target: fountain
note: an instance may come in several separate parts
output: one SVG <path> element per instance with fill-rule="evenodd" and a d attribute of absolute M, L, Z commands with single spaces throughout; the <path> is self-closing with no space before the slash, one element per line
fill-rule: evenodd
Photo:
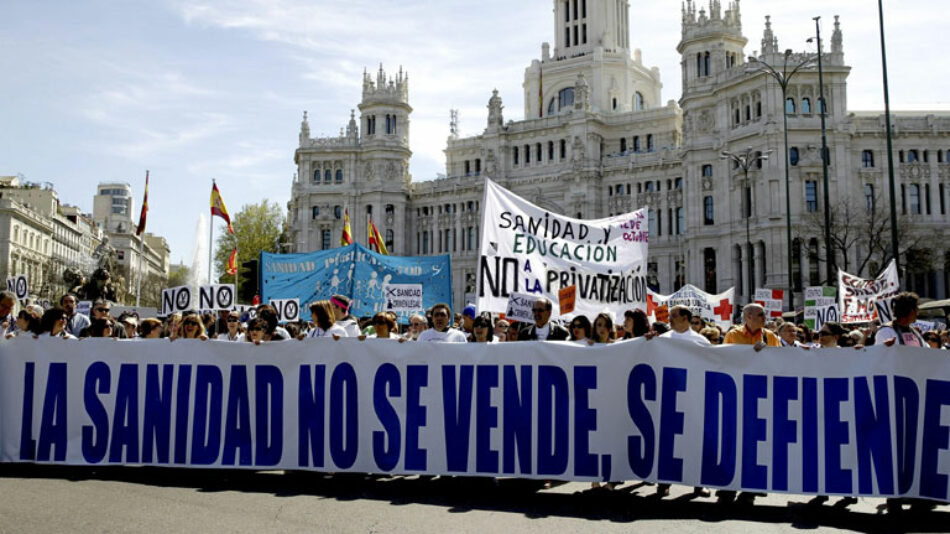
<path fill-rule="evenodd" d="M 199 217 L 196 225 L 192 264 L 189 281 L 189 285 L 193 291 L 192 295 L 197 295 L 198 287 L 210 283 L 208 276 L 208 253 L 209 249 L 208 218 L 206 214 L 202 213 Z"/>

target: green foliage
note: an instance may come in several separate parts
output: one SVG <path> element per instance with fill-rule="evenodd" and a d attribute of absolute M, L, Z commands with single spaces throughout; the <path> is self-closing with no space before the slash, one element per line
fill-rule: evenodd
<path fill-rule="evenodd" d="M 260 252 L 278 252 L 284 224 L 284 214 L 278 204 L 265 199 L 259 204 L 244 205 L 241 210 L 232 216 L 232 224 L 235 234 L 228 233 L 226 226 L 220 218 L 213 217 L 214 223 L 218 225 L 215 230 L 217 235 L 214 254 L 214 265 L 220 283 L 234 283 L 234 277 L 226 273 L 228 260 L 234 248 L 238 249 L 237 265 L 239 270 L 243 262 L 259 257 Z M 250 295 L 252 281 L 242 276 L 239 280 L 238 295 L 242 297 L 243 303 L 249 303 L 246 296 Z"/>

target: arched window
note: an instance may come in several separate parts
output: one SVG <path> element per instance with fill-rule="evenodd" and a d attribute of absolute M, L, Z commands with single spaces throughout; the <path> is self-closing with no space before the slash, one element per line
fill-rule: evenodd
<path fill-rule="evenodd" d="M 804 114 L 809 114 L 812 112 L 811 107 L 811 102 L 810 98 L 806 97 L 802 99 L 801 106 L 801 112 Z"/>
<path fill-rule="evenodd" d="M 612 101 L 612 110 L 616 110 L 618 106 L 617 98 L 613 96 Z"/>
<path fill-rule="evenodd" d="M 525 165 L 526 165 L 530 164 L 531 160 L 531 158 L 530 145 L 524 145 L 524 161 Z"/>
<path fill-rule="evenodd" d="M 327 183 L 331 183 L 332 177 L 332 171 L 328 169 L 326 169 L 324 175 L 324 182 Z"/>
<path fill-rule="evenodd" d="M 536 143 L 535 150 L 535 159 L 539 164 L 542 160 L 542 144 L 540 143 Z"/>
<path fill-rule="evenodd" d="M 387 249 L 392 250 L 394 246 L 394 233 L 392 229 L 387 229 L 385 233 L 385 242 Z"/>
<path fill-rule="evenodd" d="M 760 118 L 762 115 L 762 105 L 761 101 L 760 101 L 756 103 L 756 118 Z"/>
<path fill-rule="evenodd" d="M 909 194 L 910 212 L 917 215 L 921 214 L 920 192 L 920 188 L 919 184 L 910 184 L 909 189 Z"/>
<path fill-rule="evenodd" d="M 558 112 L 557 106 L 557 101 L 558 101 L 557 97 L 552 97 L 550 100 L 548 107 L 547 113 L 549 116 L 554 115 Z"/>
<path fill-rule="evenodd" d="M 321 176 L 321 172 L 319 169 L 315 170 L 314 170 L 312 183 L 319 183 L 320 181 Z"/>
<path fill-rule="evenodd" d="M 336 183 L 342 183 L 343 179 L 343 172 L 341 169 L 337 169 L 335 175 L 335 179 Z"/>
<path fill-rule="evenodd" d="M 797 147 L 791 147 L 789 150 L 789 162 L 791 166 L 797 166 L 799 159 L 799 151 Z"/>
<path fill-rule="evenodd" d="M 703 62 L 703 66 L 704 76 L 710 76 L 711 71 L 710 64 L 710 54 L 707 50 L 704 55 Z"/>
<path fill-rule="evenodd" d="M 633 151 L 637 153 L 639 153 L 641 150 L 640 140 L 639 136 L 634 136 L 633 139 Z"/>
<path fill-rule="evenodd" d="M 391 126 L 393 135 L 397 134 L 397 118 L 394 114 L 391 119 L 392 123 Z"/>
<path fill-rule="evenodd" d="M 745 118 L 746 122 L 751 121 L 751 105 L 746 104 L 745 109 Z"/>
<path fill-rule="evenodd" d="M 387 135 L 391 134 L 391 120 L 390 115 L 387 114 L 385 117 L 385 132 Z"/>
<path fill-rule="evenodd" d="M 559 150 L 561 160 L 566 159 L 566 148 L 567 147 L 566 142 L 563 138 L 561 141 L 560 139 L 560 145 Z"/>
<path fill-rule="evenodd" d="M 761 151 L 757 151 L 755 154 L 756 168 L 758 169 L 762 169 L 763 165 L 763 155 Z"/>
<path fill-rule="evenodd" d="M 795 100 L 789 96 L 786 100 L 786 104 L 785 109 L 786 114 L 796 114 L 796 107 Z"/>
<path fill-rule="evenodd" d="M 638 91 L 635 94 L 635 110 L 640 111 L 645 109 L 645 103 L 643 95 Z"/>
<path fill-rule="evenodd" d="M 647 137 L 647 151 L 651 153 L 654 149 L 654 139 L 652 134 L 648 134 Z"/>
<path fill-rule="evenodd" d="M 914 149 L 912 149 L 907 152 L 907 162 L 909 163 L 913 163 L 919 161 L 919 154 L 918 150 Z"/>
<path fill-rule="evenodd" d="M 312 219 L 317 219 L 319 216 L 319 207 L 317 206 L 313 206 L 312 209 Z"/>
<path fill-rule="evenodd" d="M 513 159 L 513 165 L 518 165 L 519 163 L 519 149 L 516 145 L 516 147 L 513 147 L 512 155 Z"/>
<path fill-rule="evenodd" d="M 684 211 L 682 207 L 677 207 L 676 210 L 675 235 L 683 235 L 685 226 L 684 221 Z"/>
<path fill-rule="evenodd" d="M 738 126 L 739 125 L 741 121 L 740 111 L 737 107 L 734 112 L 734 125 Z"/>
<path fill-rule="evenodd" d="M 713 166 L 709 164 L 707 164 L 702 166 L 702 176 L 705 177 L 712 177 L 713 175 Z"/>
<path fill-rule="evenodd" d="M 334 206 L 334 217 L 339 220 L 342 216 L 342 207 L 338 205 Z"/>
<path fill-rule="evenodd" d="M 874 168 L 874 158 L 872 150 L 864 150 L 862 153 L 862 157 L 861 159 L 863 168 Z"/>
<path fill-rule="evenodd" d="M 697 77 L 702 77 L 703 75 L 703 58 L 702 53 L 697 53 Z"/>
<path fill-rule="evenodd" d="M 548 160 L 550 161 L 554 161 L 555 159 L 555 153 L 554 142 L 549 140 L 548 145 Z"/>
<path fill-rule="evenodd" d="M 566 108 L 572 108 L 574 104 L 574 87 L 569 87 L 560 90 L 558 94 L 558 112 Z"/>
<path fill-rule="evenodd" d="M 714 225 L 714 200 L 712 196 L 705 196 L 703 203 L 703 210 L 704 208 L 703 217 L 704 225 Z"/>
<path fill-rule="evenodd" d="M 626 138 L 621 138 L 620 141 L 620 152 L 622 153 L 626 153 L 627 149 L 627 142 Z"/>
<path fill-rule="evenodd" d="M 388 203 L 385 207 L 385 215 L 390 216 L 394 215 L 395 210 L 394 205 Z"/>

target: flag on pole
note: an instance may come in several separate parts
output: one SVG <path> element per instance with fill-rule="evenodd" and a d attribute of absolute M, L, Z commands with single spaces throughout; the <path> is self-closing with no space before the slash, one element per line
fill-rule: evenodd
<path fill-rule="evenodd" d="M 368 229 L 368 238 L 367 243 L 369 248 L 374 250 L 379 253 L 385 255 L 389 255 L 384 241 L 377 228 L 370 217 Z"/>
<path fill-rule="evenodd" d="M 344 224 L 342 232 L 341 241 L 341 246 L 345 246 L 353 244 L 350 222 L 350 219 L 348 213 L 348 208 L 344 210 Z"/>
<path fill-rule="evenodd" d="M 148 209 L 148 192 L 149 176 L 149 172 L 147 169 L 146 174 L 146 181 L 143 201 L 140 214 L 139 222 L 136 231 L 136 236 L 140 236 L 145 232 L 146 221 Z"/>
<path fill-rule="evenodd" d="M 235 248 L 230 255 L 228 260 L 227 267 L 226 271 L 228 275 L 233 276 L 237 273 L 237 268 L 236 263 L 238 250 Z"/>
<path fill-rule="evenodd" d="M 234 230 L 226 207 L 221 195 L 215 183 L 214 182 L 211 197 L 211 212 L 212 216 L 218 216 L 224 219 L 228 225 L 228 231 L 232 234 L 234 234 Z"/>

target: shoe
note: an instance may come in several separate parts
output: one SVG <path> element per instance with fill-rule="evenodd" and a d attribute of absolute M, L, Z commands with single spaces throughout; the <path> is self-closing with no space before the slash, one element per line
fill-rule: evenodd
<path fill-rule="evenodd" d="M 846 496 L 841 499 L 838 504 L 840 506 L 849 506 L 855 504 L 857 504 L 858 500 L 856 497 L 850 496 Z"/>
<path fill-rule="evenodd" d="M 741 492 L 736 499 L 737 504 L 752 506 L 757 495 L 757 494 L 752 492 Z"/>
<path fill-rule="evenodd" d="M 729 490 L 720 490 L 716 492 L 717 500 L 717 504 L 724 505 L 731 504 L 735 501 L 736 497 L 736 492 Z"/>
<path fill-rule="evenodd" d="M 694 487 L 692 494 L 697 497 L 707 497 L 711 496 L 711 492 L 709 490 L 702 487 Z"/>
<path fill-rule="evenodd" d="M 657 485 L 655 493 L 657 497 L 663 498 L 669 496 L 671 484 L 664 484 L 662 483 Z"/>

